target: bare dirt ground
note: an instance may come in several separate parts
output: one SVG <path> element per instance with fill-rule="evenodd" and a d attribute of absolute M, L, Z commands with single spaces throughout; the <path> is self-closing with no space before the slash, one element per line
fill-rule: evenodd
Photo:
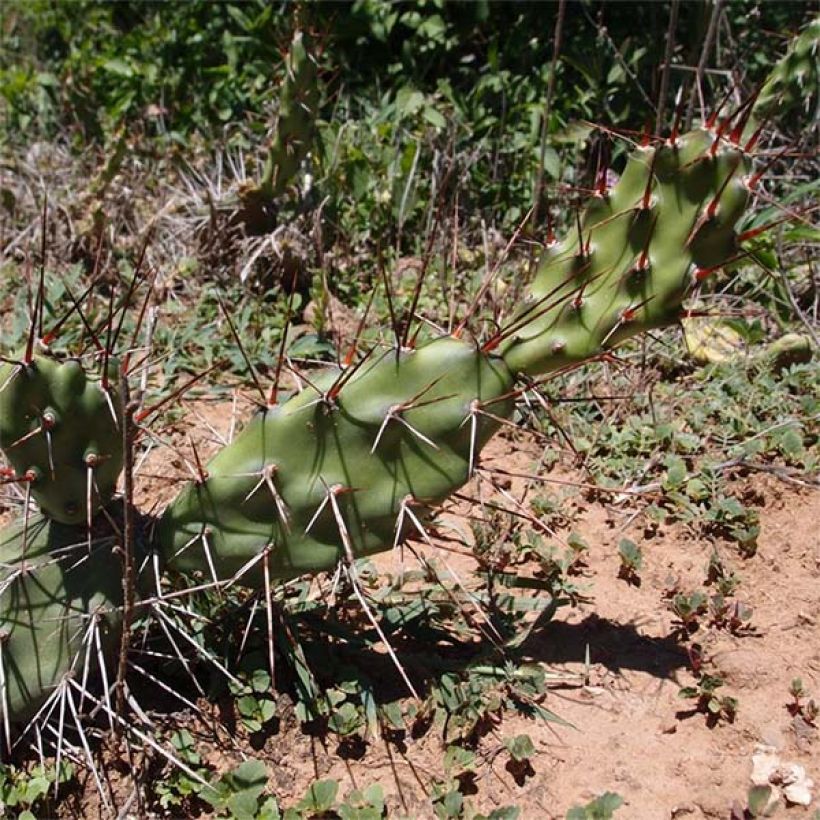
<path fill-rule="evenodd" d="M 734 491 L 760 508 L 761 531 L 757 555 L 743 559 L 731 546 L 695 537 L 682 525 L 645 530 L 642 518 L 578 495 L 578 518 L 572 527 L 591 545 L 580 581 L 587 598 L 576 607 L 562 607 L 549 625 L 529 638 L 524 653 L 557 678 L 544 704 L 574 728 L 508 716 L 481 740 L 470 801 L 483 811 L 518 804 L 523 818 L 563 818 L 568 809 L 609 790 L 623 796 L 624 805 L 615 816 L 635 820 L 728 818 L 734 803 L 745 806 L 754 754 L 761 743 L 774 748 L 784 763 L 799 763 L 820 784 L 820 738 L 816 729 L 788 711 L 790 681 L 799 676 L 811 694 L 820 696 L 820 536 L 820 492 L 800 489 L 760 474 L 735 480 Z M 393 743 L 374 738 L 354 749 L 338 745 L 336 737 L 309 737 L 282 698 L 279 731 L 252 747 L 241 729 L 221 728 L 225 743 L 199 749 L 206 763 L 222 772 L 240 763 L 244 753 L 265 761 L 271 774 L 269 785 L 283 807 L 295 804 L 317 777 L 339 780 L 339 795 L 378 782 L 384 788 L 390 817 L 432 818 L 431 783 L 443 774 L 444 744 L 435 728 L 416 739 L 409 732 Z M 687 642 L 678 641 L 665 593 L 676 580 L 680 589 L 703 588 L 709 558 L 715 547 L 742 579 L 736 596 L 753 608 L 750 629 L 740 636 L 709 626 L 707 617 Z M 712 726 L 677 693 L 694 682 L 688 646 L 698 643 L 705 663 L 725 677 L 724 693 L 738 699 L 737 719 Z M 138 502 L 163 502 L 175 492 L 170 483 L 157 476 L 186 475 L 185 466 L 158 449 L 141 468 L 145 477 Z M 230 426 L 230 405 L 199 404 L 193 409 L 204 458 Z M 483 463 L 514 471 L 531 469 L 533 454 L 502 437 L 489 447 Z M 639 586 L 619 578 L 618 541 L 628 535 L 644 552 Z M 525 773 L 509 769 L 503 740 L 521 733 L 530 735 L 537 751 Z M 92 783 L 70 802 L 86 816 L 97 800 Z M 810 816 L 820 804 L 820 785 L 809 809 L 781 807 L 778 817 Z M 583 475 L 558 467 L 546 476 L 584 481 Z M 447 557 L 466 573 L 470 559 Z M 197 720 L 178 715 L 196 734 Z M 388 569 L 395 558 L 380 556 L 379 564 Z"/>
<path fill-rule="evenodd" d="M 734 803 L 745 806 L 754 754 L 760 744 L 774 747 L 784 763 L 801 763 L 820 786 L 820 738 L 816 729 L 788 712 L 790 682 L 800 676 L 808 692 L 820 696 L 820 535 L 820 492 L 800 489 L 759 474 L 735 480 L 734 491 L 760 509 L 761 529 L 757 554 L 744 560 L 732 546 L 694 537 L 683 525 L 644 530 L 642 518 L 579 497 L 579 518 L 572 526 L 591 547 L 581 579 L 588 601 L 560 609 L 552 623 L 529 639 L 524 653 L 559 678 L 545 704 L 575 728 L 508 717 L 482 740 L 472 802 L 483 810 L 518 804 L 524 818 L 562 818 L 571 806 L 583 804 L 609 789 L 625 798 L 617 816 L 637 820 L 727 818 Z M 337 778 L 341 794 L 377 782 L 385 789 L 391 817 L 434 817 L 429 798 L 431 781 L 442 776 L 444 745 L 435 729 L 416 740 L 408 733 L 398 744 L 375 740 L 355 752 L 304 735 L 295 718 L 283 718 L 279 732 L 250 753 L 270 764 L 271 784 L 282 806 L 293 805 L 316 778 Z M 736 596 L 753 608 L 750 630 L 740 636 L 710 626 L 704 617 L 698 631 L 684 644 L 674 638 L 675 624 L 664 593 L 675 583 L 683 590 L 703 589 L 709 558 L 715 547 L 742 579 Z M 694 681 L 687 647 L 698 643 L 706 666 L 725 677 L 724 693 L 738 699 L 737 719 L 711 727 L 677 692 Z M 531 469 L 538 448 L 514 445 L 502 436 L 486 449 L 483 463 L 513 471 Z M 502 740 L 520 733 L 530 734 L 537 752 L 525 777 L 507 769 Z M 619 578 L 618 541 L 626 535 L 642 547 L 644 560 L 639 587 Z M 200 407 L 197 413 L 223 434 L 229 421 L 223 409 Z M 224 750 L 209 762 L 227 768 L 242 758 Z M 547 476 L 583 482 L 585 476 L 558 468 Z M 469 559 L 446 556 L 460 573 L 469 571 Z M 780 807 L 784 816 L 806 816 L 808 809 Z M 380 556 L 379 565 L 393 569 L 394 556 Z M 511 490 L 520 497 L 522 482 L 515 482 Z M 820 804 L 820 793 L 812 803 L 812 813 Z M 584 664 L 588 646 L 591 666 Z"/>
<path fill-rule="evenodd" d="M 675 628 L 663 594 L 673 576 L 684 589 L 702 586 L 713 544 L 694 540 L 683 530 L 660 530 L 649 540 L 636 526 L 623 530 L 601 504 L 588 505 L 575 528 L 592 547 L 583 580 L 591 600 L 574 608 L 561 608 L 555 620 L 526 645 L 527 654 L 553 672 L 571 679 L 585 675 L 585 652 L 588 645 L 591 663 L 587 684 L 556 685 L 547 705 L 576 728 L 572 729 L 514 718 L 506 720 L 481 742 L 485 762 L 479 769 L 474 800 L 486 810 L 502 805 L 519 804 L 523 817 L 563 817 L 568 809 L 610 789 L 625 798 L 620 816 L 642 820 L 672 817 L 726 818 L 734 801 L 746 801 L 753 755 L 759 743 L 775 747 L 784 761 L 801 763 L 820 781 L 820 741 L 815 730 L 794 719 L 787 710 L 790 680 L 801 676 L 809 692 L 820 689 L 820 600 L 816 592 L 820 565 L 820 541 L 814 524 L 820 514 L 820 493 L 796 492 L 768 479 L 752 482 L 762 504 L 759 554 L 737 567 L 743 580 L 738 594 L 754 608 L 750 633 L 739 637 L 704 627 L 693 637 L 726 680 L 725 690 L 740 701 L 736 721 L 708 728 L 704 714 L 692 714 L 677 692 L 694 681 L 686 649 L 669 636 Z M 414 817 L 433 816 L 425 796 L 424 778 L 439 775 L 442 750 L 432 733 L 417 744 L 408 738 L 406 751 L 391 756 L 374 745 L 360 761 L 341 761 L 332 750 L 311 749 L 303 741 L 276 738 L 286 773 L 280 780 L 298 796 L 310 777 L 329 776 L 360 785 L 378 780 L 392 798 L 396 813 Z M 531 775 L 517 782 L 497 754 L 504 737 L 527 732 L 538 749 Z M 643 547 L 644 565 L 639 588 L 619 579 L 618 540 L 626 534 Z"/>
<path fill-rule="evenodd" d="M 752 633 L 738 638 L 712 629 L 695 636 L 726 680 L 726 690 L 740 701 L 735 724 L 709 728 L 702 714 L 690 715 L 677 690 L 693 681 L 687 657 L 670 637 L 673 620 L 662 599 L 669 575 L 680 576 L 685 588 L 702 584 L 712 545 L 687 538 L 685 532 L 662 532 L 648 541 L 638 532 L 627 533 L 643 544 L 645 568 L 640 589 L 618 580 L 617 540 L 621 535 L 600 508 L 586 510 L 580 530 L 591 545 L 588 581 L 593 602 L 562 611 L 531 650 L 553 669 L 582 673 L 584 646 L 589 645 L 593 665 L 590 685 L 556 692 L 554 709 L 578 729 L 530 728 L 541 744 L 534 778 L 521 789 L 507 782 L 528 816 L 562 816 L 567 807 L 608 789 L 625 797 L 624 816 L 643 819 L 673 817 L 726 818 L 733 801 L 745 799 L 754 755 L 758 743 L 776 747 L 784 760 L 803 763 L 815 778 L 819 777 L 817 732 L 797 724 L 786 709 L 790 681 L 799 675 L 813 691 L 820 683 L 820 636 L 817 579 L 820 572 L 820 544 L 813 523 L 820 511 L 820 494 L 795 494 L 767 481 L 755 488 L 764 496 L 759 554 L 742 565 L 742 596 L 753 608 Z"/>

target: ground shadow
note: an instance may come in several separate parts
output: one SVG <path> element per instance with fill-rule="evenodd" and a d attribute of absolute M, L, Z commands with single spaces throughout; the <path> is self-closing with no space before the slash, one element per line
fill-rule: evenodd
<path fill-rule="evenodd" d="M 547 664 L 584 663 L 588 646 L 591 664 L 599 664 L 616 673 L 626 670 L 642 672 L 658 678 L 668 678 L 676 670 L 689 665 L 689 657 L 684 647 L 671 636 L 658 638 L 641 634 L 634 623 L 618 623 L 592 613 L 581 622 L 573 624 L 562 621 L 553 621 L 534 632 L 521 647 L 522 655 Z"/>
<path fill-rule="evenodd" d="M 519 647 L 504 654 L 486 637 L 467 642 L 423 642 L 392 636 L 391 644 L 403 668 L 418 694 L 423 698 L 443 673 L 464 673 L 474 666 L 492 664 L 501 668 L 508 659 L 518 664 L 532 662 L 556 666 L 571 663 L 584 664 L 588 646 L 590 663 L 602 665 L 611 672 L 636 671 L 661 679 L 670 679 L 677 670 L 690 666 L 686 649 L 671 636 L 655 637 L 642 634 L 634 623 L 619 623 L 591 614 L 577 624 L 555 620 L 536 627 Z M 408 696 L 408 689 L 394 663 L 385 652 L 362 645 L 326 647 L 307 640 L 304 645 L 309 664 L 314 657 L 316 667 L 325 674 L 333 667 L 359 669 L 371 684 L 376 701 L 386 703 Z"/>

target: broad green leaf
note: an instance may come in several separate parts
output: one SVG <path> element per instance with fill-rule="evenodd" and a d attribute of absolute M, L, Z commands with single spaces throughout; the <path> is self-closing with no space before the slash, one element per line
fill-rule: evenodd
<path fill-rule="evenodd" d="M 338 791 L 339 785 L 337 781 L 332 779 L 326 779 L 313 782 L 305 796 L 298 804 L 298 808 L 308 810 L 319 814 L 329 811 L 334 805 Z"/>
<path fill-rule="evenodd" d="M 535 749 L 531 739 L 528 734 L 522 734 L 506 740 L 505 744 L 512 758 L 516 761 L 521 762 L 532 758 L 535 754 Z"/>

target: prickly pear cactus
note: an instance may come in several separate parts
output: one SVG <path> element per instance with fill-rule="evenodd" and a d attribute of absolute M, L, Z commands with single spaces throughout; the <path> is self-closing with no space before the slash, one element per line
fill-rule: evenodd
<path fill-rule="evenodd" d="M 776 65 L 761 90 L 754 107 L 754 119 L 761 121 L 770 118 L 781 118 L 794 109 L 802 109 L 804 114 L 811 114 L 811 107 L 818 105 L 818 89 L 820 89 L 820 18 L 816 18 L 796 37 L 784 58 Z"/>
<path fill-rule="evenodd" d="M 82 682 L 88 677 L 108 674 L 97 665 L 109 668 L 119 646 L 122 621 L 121 559 L 112 551 L 113 539 L 89 540 L 85 527 L 71 527 L 39 517 L 0 530 L 0 707 L 4 715 L 4 725 L 19 724 L 31 718 L 70 674 Z"/>
<path fill-rule="evenodd" d="M 263 558 L 276 578 L 333 568 L 340 559 L 382 551 L 412 528 L 415 507 L 442 500 L 467 481 L 480 449 L 498 427 L 498 420 L 511 414 L 513 376 L 502 360 L 467 342 L 444 337 L 418 350 L 387 351 L 348 371 L 329 371 L 298 395 L 257 415 L 236 440 L 208 465 L 206 478 L 189 486 L 165 513 L 160 525 L 159 538 L 163 555 L 173 569 L 199 570 L 222 581 L 243 572 L 245 584 L 261 576 Z"/>
<path fill-rule="evenodd" d="M 284 193 L 309 153 L 313 139 L 320 95 L 315 62 L 307 47 L 305 35 L 298 30 L 294 35 L 285 63 L 285 75 L 279 97 L 279 107 L 276 129 L 259 183 L 244 183 L 239 192 L 240 206 L 237 217 L 249 234 L 261 234 L 271 231 L 275 224 L 273 209 L 274 200 Z"/>
<path fill-rule="evenodd" d="M 313 137 L 319 99 L 316 65 L 307 47 L 304 33 L 298 30 L 293 38 L 285 64 L 286 71 L 280 95 L 276 133 L 272 142 L 260 187 L 263 193 L 271 198 L 281 195 L 309 152 Z"/>
<path fill-rule="evenodd" d="M 714 130 L 701 129 L 658 145 L 635 148 L 618 183 L 611 189 L 600 189 L 586 210 L 574 233 L 547 249 L 513 333 L 502 345 L 503 356 L 512 370 L 536 375 L 590 358 L 643 331 L 675 323 L 680 317 L 683 300 L 711 273 L 739 253 L 733 228 L 749 200 L 747 173 L 751 164 L 738 143 L 720 138 Z"/>
<path fill-rule="evenodd" d="M 338 563 L 385 550 L 413 534 L 424 535 L 427 509 L 455 493 L 475 473 L 483 446 L 513 416 L 516 397 L 540 376 L 596 357 L 638 333 L 677 322 L 686 314 L 682 303 L 719 268 L 742 256 L 743 237 L 733 230 L 757 183 L 751 168 L 751 152 L 759 134 L 755 121 L 796 103 L 791 81 L 797 75 L 799 88 L 817 77 L 817 23 L 802 36 L 758 96 L 729 116 L 712 118 L 700 129 L 666 139 L 650 138 L 634 150 L 618 183 L 608 188 L 606 178 L 564 242 L 550 244 L 520 310 L 487 341 L 469 341 L 461 329 L 417 348 L 375 349 L 358 362 L 313 375 L 300 392 L 261 411 L 167 509 L 155 529 L 155 545 L 167 569 L 200 574 L 207 581 L 252 584 L 335 568 Z M 10 741 L 9 725 L 26 721 L 52 697 L 61 710 L 83 694 L 88 675 L 109 676 L 123 628 L 122 568 L 114 537 L 98 537 L 94 514 L 112 497 L 123 462 L 120 408 L 113 363 L 106 361 L 101 379 L 90 378 L 80 363 L 30 355 L 0 367 L 0 444 L 15 472 L 2 480 L 23 482 L 49 518 L 28 519 L 0 532 L 0 725 Z M 278 130 L 261 184 L 245 190 L 247 210 L 282 193 L 309 149 L 317 96 L 315 69 L 301 34 L 295 36 L 288 60 Z M 134 585 L 157 612 L 163 603 L 160 579 L 142 566 Z"/>
<path fill-rule="evenodd" d="M 581 218 L 579 234 L 548 250 L 522 311 L 482 346 L 445 336 L 417 350 L 382 353 L 378 361 L 327 373 L 300 394 L 256 417 L 238 439 L 208 464 L 206 477 L 187 488 L 167 510 L 160 525 L 160 549 L 171 568 L 198 571 L 217 582 L 240 577 L 250 584 L 267 562 L 268 573 L 280 578 L 332 568 L 340 558 L 350 559 L 387 549 L 420 525 L 420 508 L 448 497 L 467 481 L 488 438 L 512 412 L 515 375 L 534 376 L 589 359 L 637 333 L 679 320 L 683 301 L 717 267 L 737 256 L 734 227 L 750 196 L 745 176 L 749 166 L 736 132 L 725 138 L 718 130 L 704 129 L 635 150 L 620 181 L 610 190 L 601 190 Z"/>
<path fill-rule="evenodd" d="M 102 368 L 106 371 L 100 379 L 94 378 L 77 359 L 61 362 L 43 355 L 35 355 L 17 364 L 9 363 L 0 367 L 0 448 L 15 471 L 14 479 L 27 486 L 45 514 L 63 524 L 76 524 L 88 521 L 113 496 L 123 463 L 119 398 L 114 386 L 117 382 L 117 365 L 112 359 Z"/>

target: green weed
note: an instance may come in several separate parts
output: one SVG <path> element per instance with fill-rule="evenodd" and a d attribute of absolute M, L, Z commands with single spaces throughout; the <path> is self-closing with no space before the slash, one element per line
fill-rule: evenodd
<path fill-rule="evenodd" d="M 724 679 L 718 674 L 709 674 L 701 673 L 695 686 L 684 687 L 679 690 L 679 697 L 693 701 L 693 710 L 706 715 L 707 725 L 714 726 L 723 721 L 730 723 L 734 722 L 738 708 L 738 699 L 725 695 L 718 695 L 717 691 L 724 685 Z"/>
<path fill-rule="evenodd" d="M 64 759 L 60 762 L 59 771 L 53 766 L 45 765 L 37 765 L 29 769 L 18 768 L 9 764 L 0 764 L 0 804 L 4 812 L 10 808 L 20 820 L 32 820 L 36 817 L 54 812 L 55 785 L 67 784 L 75 778 L 74 764 Z"/>
<path fill-rule="evenodd" d="M 611 820 L 615 813 L 623 804 L 623 798 L 618 794 L 611 792 L 606 792 L 583 806 L 572 807 L 567 813 L 566 820 Z"/>

